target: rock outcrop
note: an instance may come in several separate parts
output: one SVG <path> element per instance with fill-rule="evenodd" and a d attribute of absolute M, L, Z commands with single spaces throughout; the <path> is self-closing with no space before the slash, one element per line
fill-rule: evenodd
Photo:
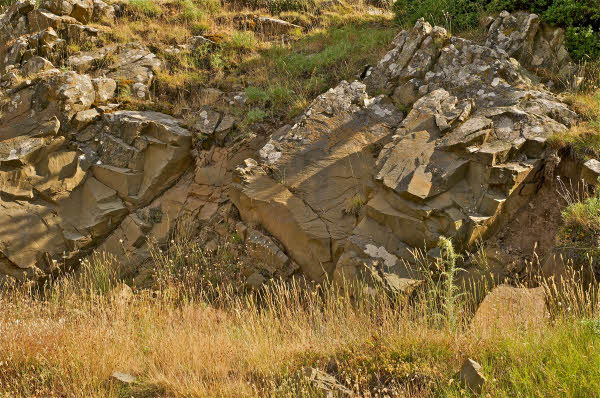
<path fill-rule="evenodd" d="M 563 56 L 562 36 L 552 33 L 531 16 L 501 14 L 490 26 L 486 46 L 449 35 L 444 29 L 419 21 L 411 31 L 403 31 L 394 39 L 391 51 L 359 81 L 342 83 L 318 97 L 293 125 L 284 126 L 266 139 L 254 134 L 244 139 L 235 138 L 236 120 L 225 108 L 246 102 L 243 93 L 224 93 L 215 89 L 204 90 L 205 105 L 191 111 L 186 121 L 158 112 L 122 110 L 121 99 L 151 100 L 150 84 L 163 63 L 149 49 L 137 43 L 109 44 L 103 39 L 116 10 L 101 0 L 44 0 L 37 6 L 32 0 L 20 0 L 0 16 L 0 282 L 8 277 L 20 280 L 44 276 L 74 264 L 94 249 L 108 251 L 128 266 L 132 275 L 152 256 L 147 240 L 166 241 L 175 223 L 184 216 L 209 225 L 220 236 L 236 233 L 256 263 L 244 272 L 250 287 L 257 288 L 269 278 L 291 278 L 299 271 L 314 281 L 362 278 L 370 286 L 381 285 L 391 291 L 409 294 L 421 285 L 410 268 L 414 249 L 425 249 L 434 257 L 440 236 L 451 237 L 461 249 L 490 236 L 528 202 L 545 178 L 546 138 L 571 126 L 577 117 L 552 94 L 533 84 L 523 68 L 565 67 L 569 56 Z M 264 35 L 283 26 L 278 20 L 261 20 Z M 234 203 L 246 225 L 230 217 L 229 201 Z M 219 249 L 216 236 L 205 245 L 208 252 Z M 190 38 L 191 47 L 206 38 Z M 542 58 L 527 58 L 530 51 Z"/>
<path fill-rule="evenodd" d="M 119 104 L 112 104 L 119 90 L 131 89 L 144 98 L 160 61 L 145 48 L 137 44 L 101 46 L 101 30 L 83 24 L 110 20 L 115 10 L 101 1 L 44 0 L 38 8 L 33 1 L 23 0 L 11 6 L 0 18 L 0 182 L 0 273 L 20 280 L 49 274 L 61 266 L 67 266 L 104 241 L 115 229 L 126 230 L 132 246 L 141 245 L 140 240 L 151 228 L 140 214 L 188 171 L 193 163 L 192 150 L 192 133 L 182 126 L 182 121 L 161 113 L 118 110 Z M 84 42 L 90 50 L 68 56 L 65 47 Z M 70 66 L 70 72 L 59 68 Z"/>
<path fill-rule="evenodd" d="M 293 126 L 287 126 L 276 132 L 259 152 L 259 161 L 249 159 L 237 170 L 231 196 L 243 219 L 260 225 L 284 244 L 289 256 L 314 280 L 333 278 L 338 280 L 376 273 L 382 277 L 411 278 L 408 264 L 413 260 L 411 248 L 433 249 L 440 236 L 450 237 L 462 248 L 491 235 L 523 206 L 542 183 L 547 137 L 566 130 L 576 121 L 576 115 L 549 92 L 534 86 L 520 64 L 505 51 L 495 46 L 483 46 L 448 34 L 444 29 L 419 21 L 411 31 L 403 31 L 394 39 L 393 48 L 376 66 L 367 71 L 363 82 L 343 83 L 316 99 Z"/>
<path fill-rule="evenodd" d="M 574 73 L 575 67 L 565 46 L 565 33 L 563 29 L 551 26 L 541 21 L 538 15 L 522 11 L 511 14 L 505 11 L 495 19 L 489 19 L 488 36 L 485 44 L 516 59 L 525 67 L 548 75 L 552 74 L 564 79 L 571 79 L 576 77 Z"/>

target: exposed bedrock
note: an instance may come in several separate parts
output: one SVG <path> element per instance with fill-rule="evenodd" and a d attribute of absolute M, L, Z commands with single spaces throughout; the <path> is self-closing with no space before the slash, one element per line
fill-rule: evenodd
<path fill-rule="evenodd" d="M 554 133 L 567 130 L 576 120 L 576 115 L 552 94 L 534 86 L 520 64 L 505 51 L 449 35 L 444 29 L 419 21 L 411 31 L 403 31 L 394 39 L 393 48 L 376 66 L 367 71 L 364 81 L 344 82 L 316 99 L 294 125 L 278 130 L 260 151 L 258 161 L 248 159 L 236 171 L 231 197 L 244 220 L 259 224 L 284 244 L 289 254 L 311 278 L 318 280 L 351 278 L 375 270 L 383 277 L 409 278 L 410 274 L 404 262 L 413 262 L 411 248 L 434 249 L 440 236 L 451 237 L 461 248 L 490 236 L 525 204 L 543 182 L 547 138 Z"/>

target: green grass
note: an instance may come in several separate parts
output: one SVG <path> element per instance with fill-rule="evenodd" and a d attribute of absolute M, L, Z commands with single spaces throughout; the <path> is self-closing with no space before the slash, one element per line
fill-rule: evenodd
<path fill-rule="evenodd" d="M 238 77 L 248 79 L 250 101 L 264 106 L 266 110 L 277 116 L 289 118 L 296 115 L 314 98 L 342 80 L 354 80 L 367 64 L 374 64 L 385 53 L 388 44 L 398 31 L 390 22 L 380 21 L 352 23 L 342 26 L 336 26 L 309 34 L 288 46 L 278 45 L 260 52 L 259 56 L 244 62 L 234 72 Z"/>
<path fill-rule="evenodd" d="M 568 206 L 562 213 L 563 219 L 567 227 L 574 227 L 595 232 L 600 232 L 600 195 L 594 195 L 594 196 L 587 198 L 583 201 L 574 203 Z"/>
<path fill-rule="evenodd" d="M 593 87 L 592 91 L 582 92 L 568 95 L 564 101 L 581 117 L 582 121 L 568 130 L 562 133 L 557 133 L 550 137 L 549 144 L 556 149 L 566 149 L 577 158 L 586 159 L 600 156 L 600 92 L 597 87 Z"/>
<path fill-rule="evenodd" d="M 522 333 L 516 338 L 500 338 L 493 347 L 489 345 L 483 349 L 478 358 L 490 382 L 482 395 L 520 397 L 589 397 L 596 396 L 600 390 L 600 336 L 596 327 L 598 320 L 591 321 L 572 319 L 564 319 L 556 322 L 544 332 Z M 448 388 L 442 396 L 460 396 L 458 388 Z"/>
<path fill-rule="evenodd" d="M 162 14 L 162 8 L 155 1 L 151 0 L 131 0 L 127 3 L 127 7 L 128 7 L 135 12 L 148 17 L 157 17 Z"/>
<path fill-rule="evenodd" d="M 600 153 L 600 129 L 593 124 L 591 125 L 585 125 L 577 126 L 563 133 L 556 134 L 550 137 L 549 144 L 557 148 L 567 148 L 576 157 L 582 159 L 587 159 L 597 157 Z"/>

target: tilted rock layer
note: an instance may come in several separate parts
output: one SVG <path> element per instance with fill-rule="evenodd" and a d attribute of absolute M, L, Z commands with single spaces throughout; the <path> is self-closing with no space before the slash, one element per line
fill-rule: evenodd
<path fill-rule="evenodd" d="M 180 120 L 155 112 L 120 111 L 117 104 L 112 104 L 118 89 L 131 89 L 144 98 L 160 61 L 144 47 L 134 44 L 119 48 L 115 46 L 101 47 L 95 45 L 101 31 L 81 24 L 114 18 L 114 9 L 101 1 L 43 1 L 38 9 L 30 0 L 15 3 L 0 18 L 0 221 L 0 283 L 4 274 L 20 280 L 44 275 L 79 258 L 99 244 L 118 227 L 128 230 L 131 237 L 138 230 L 148 233 L 157 221 L 138 216 L 192 166 L 192 136 Z M 87 40 L 92 51 L 61 59 L 66 45 Z M 162 213 L 160 204 L 154 207 L 154 213 Z M 62 66 L 71 66 L 72 71 L 60 71 Z M 142 241 L 131 243 L 140 247 Z"/>
<path fill-rule="evenodd" d="M 407 278 L 410 274 L 402 260 L 412 261 L 411 248 L 434 248 L 440 236 L 450 237 L 462 247 L 489 236 L 521 208 L 542 182 L 547 137 L 568 129 L 576 120 L 576 115 L 550 93 L 534 87 L 519 63 L 503 50 L 476 44 L 468 40 L 450 36 L 444 29 L 419 21 L 411 31 L 403 31 L 394 40 L 392 50 L 374 67 L 367 71 L 363 82 L 343 83 L 316 99 L 294 126 L 288 126 L 276 132 L 259 152 L 259 161 L 248 159 L 237 171 L 231 195 L 244 220 L 259 224 L 283 243 L 289 254 L 305 273 L 316 280 L 353 278 L 361 273 L 397 285 L 397 278 Z"/>
<path fill-rule="evenodd" d="M 343 82 L 317 98 L 292 126 L 284 126 L 265 140 L 251 133 L 249 139 L 227 140 L 236 128 L 236 118 L 208 105 L 196 110 L 189 128 L 179 119 L 157 112 L 123 110 L 117 102 L 121 93 L 144 100 L 161 61 L 141 44 L 104 44 L 101 22 L 114 19 L 115 9 L 100 0 L 44 0 L 37 7 L 32 0 L 21 0 L 0 16 L 0 280 L 42 277 L 73 263 L 96 248 L 113 254 L 134 273 L 151 257 L 147 239 L 166 240 L 176 220 L 185 215 L 206 223 L 221 237 L 231 234 L 234 225 L 255 265 L 247 273 L 249 287 L 260 287 L 267 277 L 292 278 L 300 271 L 314 281 L 360 277 L 383 283 L 391 290 L 404 291 L 416 288 L 405 262 L 413 262 L 412 248 L 434 249 L 440 236 L 450 237 L 462 248 L 491 235 L 523 206 L 543 183 L 547 137 L 570 128 L 577 116 L 547 91 L 536 89 L 515 57 L 525 56 L 541 42 L 562 53 L 560 40 L 530 17 L 502 15 L 490 27 L 486 46 L 450 36 L 444 29 L 419 21 L 411 31 L 403 31 L 395 38 L 392 50 L 358 82 Z M 244 96 L 207 89 L 204 97 L 232 104 L 244 102 Z M 228 214 L 215 224 L 213 216 L 230 212 L 230 200 L 251 229 Z M 204 228 L 207 249 L 217 247 L 214 233 Z M 192 134 L 204 136 L 203 149 L 193 149 Z M 550 66 L 536 57 L 528 67 Z M 69 49 L 84 43 L 85 50 L 69 53 Z"/>

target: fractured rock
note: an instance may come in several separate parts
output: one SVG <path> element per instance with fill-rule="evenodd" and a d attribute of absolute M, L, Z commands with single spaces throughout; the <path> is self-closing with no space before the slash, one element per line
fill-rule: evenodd
<path fill-rule="evenodd" d="M 538 15 L 525 12 L 518 12 L 511 14 L 504 11 L 492 22 L 488 29 L 488 35 L 486 41 L 486 46 L 502 51 L 521 62 L 525 67 L 535 69 L 543 69 L 553 72 L 557 72 L 565 76 L 572 74 L 574 70 L 571 59 L 565 45 L 565 34 L 563 29 L 550 26 L 543 22 Z"/>
<path fill-rule="evenodd" d="M 526 203 L 531 192 L 522 188 L 539 182 L 544 161 L 546 140 L 555 133 L 563 132 L 576 122 L 577 116 L 551 93 L 535 88 L 521 66 L 502 49 L 480 45 L 451 35 L 441 27 L 432 27 L 421 19 L 411 31 L 403 31 L 393 41 L 394 48 L 374 67 L 366 71 L 362 82 L 342 83 L 316 99 L 293 125 L 277 131 L 258 152 L 258 161 L 249 158 L 237 169 L 230 195 L 244 221 L 260 225 L 285 246 L 286 252 L 309 277 L 318 281 L 333 276 L 337 279 L 369 275 L 385 280 L 396 278 L 412 279 L 404 262 L 411 262 L 411 249 L 434 248 L 441 236 L 451 237 L 460 249 L 491 235 Z M 358 196 L 366 199 L 357 218 L 344 212 L 348 202 Z M 395 103 L 413 106 L 404 118 Z"/>

